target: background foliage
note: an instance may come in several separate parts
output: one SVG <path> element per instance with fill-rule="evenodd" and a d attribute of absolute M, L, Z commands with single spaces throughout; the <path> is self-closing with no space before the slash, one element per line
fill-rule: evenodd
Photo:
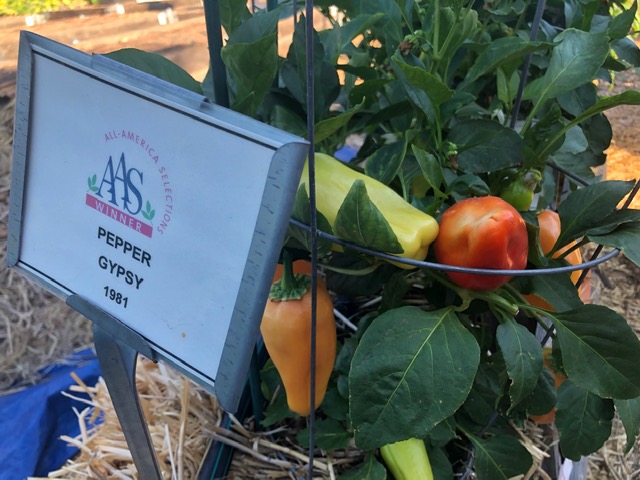
<path fill-rule="evenodd" d="M 30 15 L 54 11 L 83 7 L 89 5 L 95 5 L 100 2 L 97 0 L 0 0 L 0 16 Z"/>

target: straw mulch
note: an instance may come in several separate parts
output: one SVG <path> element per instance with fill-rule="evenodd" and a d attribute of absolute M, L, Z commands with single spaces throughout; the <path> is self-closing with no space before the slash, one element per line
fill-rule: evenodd
<path fill-rule="evenodd" d="M 223 414 L 214 397 L 169 367 L 140 358 L 136 370 L 137 389 L 163 476 L 167 479 L 198 479 L 205 456 L 214 441 L 236 448 L 228 479 L 275 479 L 298 478 L 308 470 L 309 458 L 301 448 L 282 440 L 283 437 L 296 438 L 283 428 L 267 432 L 253 432 L 233 417 L 231 428 L 222 428 Z M 85 409 L 76 412 L 81 433 L 75 438 L 64 436 L 61 440 L 77 447 L 80 453 L 60 469 L 49 473 L 48 478 L 69 480 L 92 479 L 137 479 L 138 475 L 104 382 L 102 378 L 96 386 L 87 386 L 76 377 L 77 384 L 64 394 L 87 404 Z M 320 478 L 336 478 L 336 468 L 361 459 L 362 454 L 355 450 L 338 453 L 332 458 L 325 457 L 314 459 L 314 470 Z"/>
<path fill-rule="evenodd" d="M 221 415 L 215 399 L 166 366 L 141 359 L 136 370 L 137 387 L 141 405 L 149 426 L 149 430 L 164 478 L 195 479 L 211 435 L 219 426 Z M 60 469 L 49 474 L 49 478 L 64 479 L 132 479 L 137 478 L 137 472 L 103 379 L 94 386 L 85 385 L 76 377 L 77 384 L 64 394 L 87 404 L 85 409 L 76 412 L 81 434 L 73 439 L 65 435 L 61 440 L 79 448 L 79 455 Z"/>

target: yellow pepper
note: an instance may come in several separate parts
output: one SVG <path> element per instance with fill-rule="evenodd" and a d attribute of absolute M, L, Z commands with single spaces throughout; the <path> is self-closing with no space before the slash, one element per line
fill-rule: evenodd
<path fill-rule="evenodd" d="M 381 454 L 388 468 L 391 472 L 395 480 L 434 480 L 434 478 L 425 445 L 423 440 L 416 438 L 410 438 L 410 439 L 386 445 L 380 448 Z"/>
<path fill-rule="evenodd" d="M 347 195 L 356 180 L 362 180 L 365 184 L 368 196 L 372 202 L 380 211 L 389 224 L 404 252 L 397 256 L 417 260 L 424 260 L 430 244 L 434 241 L 438 233 L 439 227 L 434 218 L 418 209 L 408 203 L 390 187 L 368 176 L 353 170 L 338 160 L 326 154 L 315 153 L 316 203 L 317 209 L 333 227 L 337 214 Z M 305 184 L 308 194 L 308 162 L 304 168 L 301 179 L 301 184 Z M 398 263 L 403 269 L 412 267 Z"/>

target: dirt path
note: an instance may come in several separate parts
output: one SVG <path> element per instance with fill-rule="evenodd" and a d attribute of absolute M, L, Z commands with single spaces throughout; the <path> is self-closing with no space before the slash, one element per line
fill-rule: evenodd
<path fill-rule="evenodd" d="M 122 48 L 137 48 L 161 54 L 178 64 L 199 80 L 203 79 L 208 67 L 208 53 L 205 20 L 201 3 L 197 0 L 175 0 L 170 3 L 142 4 L 128 2 L 122 3 L 124 13 L 108 10 L 95 10 L 96 13 L 61 19 L 55 19 L 30 27 L 26 25 L 26 17 L 13 18 L 9 17 L 0 17 L 0 94 L 11 92 L 15 76 L 20 31 L 24 30 L 39 34 L 88 53 L 104 53 Z"/>

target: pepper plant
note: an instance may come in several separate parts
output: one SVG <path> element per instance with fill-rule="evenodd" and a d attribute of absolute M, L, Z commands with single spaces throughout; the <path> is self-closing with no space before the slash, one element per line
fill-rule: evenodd
<path fill-rule="evenodd" d="M 315 151 L 331 156 L 356 140 L 359 146 L 346 161 L 349 168 L 377 182 L 354 181 L 345 189 L 337 189 L 344 165 L 332 168 L 318 184 L 318 228 L 329 235 L 319 239 L 320 268 L 347 327 L 340 328 L 338 352 L 333 373 L 315 425 L 317 446 L 327 451 L 351 445 L 369 452 L 362 467 L 341 474 L 346 478 L 386 478 L 378 448 L 412 438 L 424 439 L 436 479 L 474 473 L 480 479 L 504 479 L 528 472 L 533 460 L 517 436 L 527 418 L 555 410 L 562 454 L 574 461 L 597 450 L 610 435 L 615 411 L 623 421 L 629 451 L 640 431 L 640 342 L 624 318 L 607 307 L 584 302 L 568 271 L 519 276 L 492 290 L 468 289 L 440 269 L 431 247 L 420 264 L 382 258 L 359 246 L 403 258 L 403 240 L 421 215 L 439 220 L 449 207 L 469 197 L 500 196 L 519 210 L 528 230 L 527 271 L 566 267 L 577 249 L 590 243 L 620 249 L 627 258 L 640 266 L 640 211 L 618 207 L 634 186 L 632 182 L 602 180 L 596 167 L 604 165 L 612 134 L 605 110 L 624 104 L 640 105 L 640 92 L 629 90 L 617 95 L 599 96 L 597 83 L 615 83 L 617 72 L 640 66 L 640 51 L 631 37 L 637 9 L 636 2 L 493 0 L 404 1 L 388 0 L 316 0 L 332 27 L 313 33 Z M 226 69 L 231 108 L 303 137 L 306 133 L 306 67 L 304 18 L 297 21 L 292 44 L 285 59 L 277 55 L 277 23 L 295 8 L 288 2 L 271 11 L 250 12 L 243 0 L 220 0 L 221 15 L 227 38 L 221 53 Z M 201 85 L 178 68 L 150 54 L 131 50 L 114 54 L 118 59 L 213 98 L 210 73 Z M 295 415 L 288 409 L 277 371 L 270 362 L 263 371 L 263 389 L 270 402 L 264 424 L 290 421 Z M 561 229 L 553 246 L 541 249 L 538 213 L 548 209 L 557 210 Z M 294 224 L 284 248 L 302 259 L 309 256 L 309 234 Z M 293 215 L 301 224 L 309 224 L 308 188 L 303 175 Z M 554 369 L 568 377 L 557 390 L 550 370 L 543 366 L 543 346 L 536 330 L 551 344 Z M 414 218 L 380 199 L 390 191 L 417 212 Z M 500 235 L 510 235 L 508 225 L 501 225 Z M 528 299 L 543 299 L 543 308 Z M 336 6 L 338 17 L 329 13 Z"/>

